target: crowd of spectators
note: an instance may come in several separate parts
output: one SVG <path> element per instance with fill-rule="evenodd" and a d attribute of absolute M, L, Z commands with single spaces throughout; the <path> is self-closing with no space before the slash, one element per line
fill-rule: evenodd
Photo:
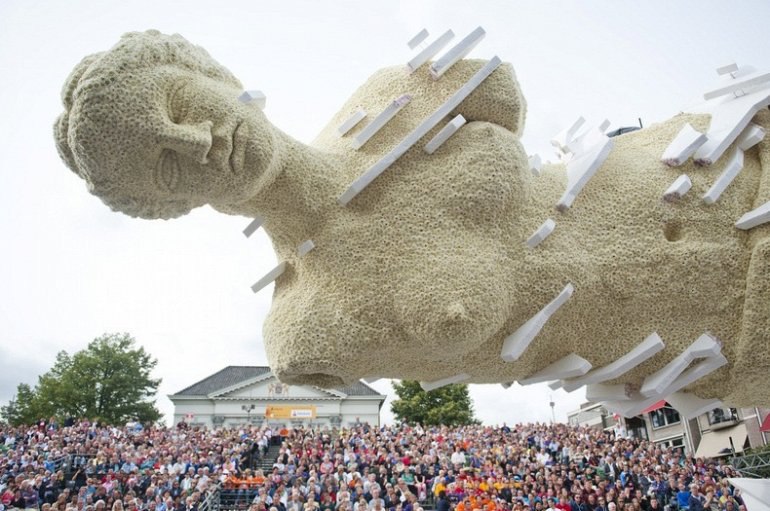
<path fill-rule="evenodd" d="M 295 427 L 274 430 L 267 426 L 211 429 L 183 427 L 146 429 L 134 423 L 122 427 L 106 426 L 86 421 L 60 427 L 53 421 L 22 428 L 0 428 L 0 498 L 3 508 L 37 509 L 41 511 L 197 511 L 212 491 L 228 496 L 228 508 L 255 511 L 546 511 L 645 511 L 663 509 L 687 511 L 738 511 L 745 509 L 739 494 L 726 479 L 738 475 L 723 462 L 684 455 L 679 448 L 663 448 L 636 438 L 616 438 L 613 433 L 561 424 L 534 424 L 507 426 L 428 427 L 401 425 L 374 427 L 363 424 L 341 429 Z"/>

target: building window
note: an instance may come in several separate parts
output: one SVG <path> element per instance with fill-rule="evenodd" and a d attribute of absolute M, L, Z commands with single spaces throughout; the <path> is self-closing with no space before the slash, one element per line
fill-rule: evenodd
<path fill-rule="evenodd" d="M 670 439 L 659 442 L 656 442 L 656 445 L 662 448 L 671 448 L 678 449 L 676 448 L 684 449 L 684 441 L 683 437 L 678 437 L 676 438 Z"/>
<path fill-rule="evenodd" d="M 714 425 L 725 422 L 732 422 L 738 420 L 738 414 L 736 408 L 716 408 L 708 412 L 708 420 L 710 425 Z"/>
<path fill-rule="evenodd" d="M 667 405 L 659 409 L 651 412 L 649 414 L 653 429 L 657 429 L 679 423 L 681 421 L 679 413 L 674 409 Z"/>

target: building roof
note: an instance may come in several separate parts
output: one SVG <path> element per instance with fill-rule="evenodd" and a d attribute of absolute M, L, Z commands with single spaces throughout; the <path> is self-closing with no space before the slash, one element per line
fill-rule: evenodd
<path fill-rule="evenodd" d="M 269 367 L 265 366 L 228 366 L 209 376 L 174 394 L 174 395 L 191 396 L 205 396 L 260 376 L 266 375 L 271 372 Z M 360 380 L 348 385 L 335 388 L 335 390 L 349 396 L 384 396 Z"/>

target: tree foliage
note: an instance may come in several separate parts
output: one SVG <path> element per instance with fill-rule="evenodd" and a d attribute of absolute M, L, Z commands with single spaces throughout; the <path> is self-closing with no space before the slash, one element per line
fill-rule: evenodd
<path fill-rule="evenodd" d="M 425 425 L 446 425 L 451 426 L 460 425 L 477 424 L 478 422 L 475 418 L 472 404 L 467 385 L 461 384 L 448 385 L 429 392 L 424 391 L 417 381 L 405 380 L 399 383 L 395 382 L 392 384 L 398 399 L 394 400 L 391 406 L 392 411 L 398 420 L 410 423 L 419 423 Z"/>
<path fill-rule="evenodd" d="M 151 373 L 157 364 L 157 359 L 146 353 L 143 347 L 136 347 L 134 338 L 127 334 L 106 334 L 90 342 L 86 349 L 70 355 L 64 350 L 58 353 L 53 367 L 39 378 L 34 389 L 23 383 L 18 385 L 16 395 L 0 412 L 6 421 L 13 425 L 34 423 L 41 418 L 56 417 L 62 419 L 70 417 L 96 419 L 112 424 L 118 424 L 134 418 L 146 423 L 157 421 L 161 415 L 154 405 L 154 397 L 161 380 L 151 378 Z"/>

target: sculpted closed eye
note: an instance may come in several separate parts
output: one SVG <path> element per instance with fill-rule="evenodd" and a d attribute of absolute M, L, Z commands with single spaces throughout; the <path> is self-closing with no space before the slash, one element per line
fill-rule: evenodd
<path fill-rule="evenodd" d="M 188 82 L 183 82 L 176 85 L 169 97 L 169 116 L 173 123 L 179 123 L 184 119 L 187 114 L 187 109 L 186 104 L 183 100 L 184 96 L 183 92 Z"/>
<path fill-rule="evenodd" d="M 160 158 L 154 174 L 156 184 L 166 191 L 174 191 L 178 184 L 180 172 L 177 155 L 174 151 L 168 150 L 164 150 Z"/>

